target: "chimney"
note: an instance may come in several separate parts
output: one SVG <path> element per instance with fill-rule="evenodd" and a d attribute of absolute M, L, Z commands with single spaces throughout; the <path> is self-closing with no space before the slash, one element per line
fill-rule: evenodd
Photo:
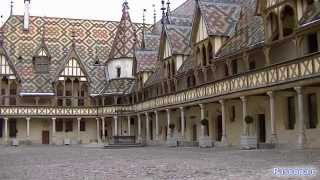
<path fill-rule="evenodd" d="M 23 29 L 26 31 L 30 30 L 29 29 L 30 12 L 30 1 L 32 0 L 24 0 L 25 7 L 24 14 L 24 20 Z"/>

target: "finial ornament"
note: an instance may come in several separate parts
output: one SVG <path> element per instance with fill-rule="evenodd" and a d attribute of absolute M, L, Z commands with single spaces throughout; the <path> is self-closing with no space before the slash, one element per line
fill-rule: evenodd
<path fill-rule="evenodd" d="M 153 16 L 154 24 L 156 24 L 156 14 L 157 16 L 156 12 L 156 8 L 155 4 L 152 5 L 154 13 Z"/>
<path fill-rule="evenodd" d="M 10 16 L 14 15 L 13 14 L 13 4 L 14 4 L 13 0 L 11 0 L 10 5 Z"/>
<path fill-rule="evenodd" d="M 161 1 L 162 7 L 161 6 L 162 16 L 162 21 L 161 19 L 162 23 L 163 25 L 165 22 L 165 18 L 166 14 L 165 9 L 166 11 L 165 5 L 165 1 L 163 0 Z"/>

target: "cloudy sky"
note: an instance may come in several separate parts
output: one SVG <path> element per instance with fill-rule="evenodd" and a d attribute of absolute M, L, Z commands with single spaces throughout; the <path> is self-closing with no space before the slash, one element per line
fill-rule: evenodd
<path fill-rule="evenodd" d="M 108 20 L 112 20 L 119 21 L 121 17 L 121 12 L 122 4 L 125 0 L 31 0 L 31 15 L 36 16 L 63 17 L 81 19 Z M 144 8 L 147 9 L 147 15 L 146 19 L 148 23 L 153 23 L 153 9 L 152 4 L 156 4 L 157 16 L 159 20 L 161 13 L 160 9 L 161 7 L 161 0 L 128 0 L 130 8 L 130 12 L 131 16 L 134 22 L 142 22 L 142 12 Z M 10 0 L 0 0 L 0 15 L 3 15 L 2 22 L 6 20 L 6 19 L 10 13 Z M 13 0 L 14 4 L 14 14 L 22 15 L 24 11 L 24 0 Z M 186 0 L 171 0 L 171 8 L 173 9 L 182 4 Z"/>

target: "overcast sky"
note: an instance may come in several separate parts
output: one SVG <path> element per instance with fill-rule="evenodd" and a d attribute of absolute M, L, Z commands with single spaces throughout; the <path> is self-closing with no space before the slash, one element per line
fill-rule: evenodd
<path fill-rule="evenodd" d="M 122 4 L 125 0 L 31 0 L 31 15 L 36 16 L 63 17 L 81 19 L 108 20 L 120 21 L 121 16 L 121 12 Z M 157 16 L 158 20 L 160 18 L 161 12 L 160 10 L 161 0 L 128 0 L 130 9 L 130 13 L 131 17 L 134 22 L 142 22 L 142 12 L 144 8 L 147 9 L 147 15 L 146 19 L 148 23 L 153 23 L 153 9 L 152 4 L 156 4 Z M 0 0 L 0 15 L 4 15 L 2 22 L 6 20 L 10 13 L 10 4 L 11 0 Z M 22 15 L 24 11 L 24 0 L 13 0 L 14 4 L 14 14 L 18 15 Z M 183 3 L 186 0 L 171 0 L 171 8 L 172 10 Z"/>

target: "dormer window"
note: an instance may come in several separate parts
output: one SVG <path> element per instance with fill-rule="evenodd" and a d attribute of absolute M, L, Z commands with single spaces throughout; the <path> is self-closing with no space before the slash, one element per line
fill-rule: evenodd
<path fill-rule="evenodd" d="M 5 56 L 1 54 L 0 55 L 0 74 L 5 75 L 12 75 L 13 73 L 7 61 L 6 60 Z"/>
<path fill-rule="evenodd" d="M 115 68 L 117 69 L 117 78 L 120 78 L 121 76 L 121 68 L 119 67 Z"/>
<path fill-rule="evenodd" d="M 37 54 L 33 59 L 34 66 L 35 72 L 40 73 L 49 73 L 49 63 L 50 59 L 48 55 L 48 53 L 45 48 L 40 48 Z"/>

